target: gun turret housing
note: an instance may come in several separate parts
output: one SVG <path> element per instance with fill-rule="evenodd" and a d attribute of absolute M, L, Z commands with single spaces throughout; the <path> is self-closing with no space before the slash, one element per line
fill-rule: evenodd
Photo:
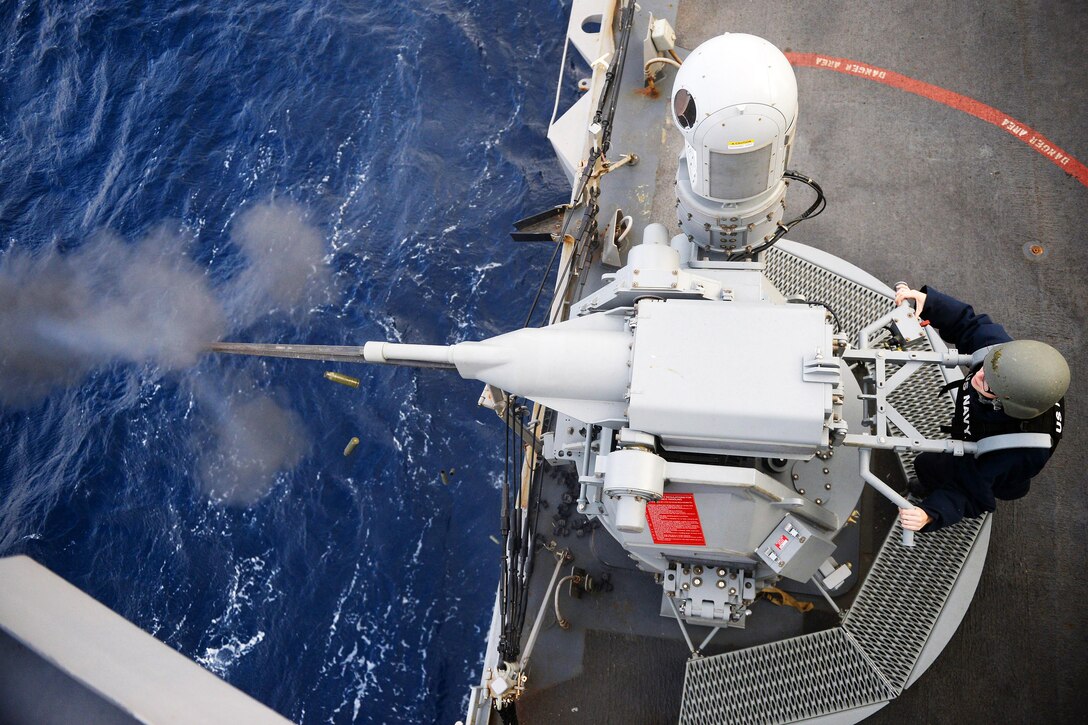
<path fill-rule="evenodd" d="M 521 329 L 478 342 L 463 342 L 448 346 L 368 342 L 360 347 L 218 344 L 210 348 L 219 352 L 455 369 L 462 378 L 481 381 L 588 423 L 636 429 L 657 437 L 666 450 L 696 453 L 806 459 L 830 445 L 829 431 L 834 427 L 834 394 L 840 385 L 841 372 L 833 351 L 833 331 L 822 308 L 770 303 L 758 285 L 759 269 L 744 269 L 727 283 L 680 267 L 678 251 L 664 243 L 664 227 L 651 224 L 642 249 L 633 250 L 634 263 L 617 272 L 614 283 L 596 294 L 598 313 L 581 307 L 582 316 L 545 327 Z"/>

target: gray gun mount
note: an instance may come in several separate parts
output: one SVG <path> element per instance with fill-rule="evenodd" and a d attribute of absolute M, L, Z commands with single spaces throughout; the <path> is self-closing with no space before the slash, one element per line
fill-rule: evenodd
<path fill-rule="evenodd" d="M 712 626 L 743 626 L 754 593 L 782 578 L 835 590 L 850 577 L 848 568 L 835 562 L 837 537 L 852 516 L 866 481 L 902 508 L 911 505 L 869 472 L 869 448 L 902 447 L 933 451 L 939 444 L 922 439 L 887 403 L 887 394 L 924 361 L 949 366 L 964 363 L 963 356 L 877 350 L 884 329 L 901 339 L 918 337 L 917 322 L 905 305 L 864 328 L 853 351 L 844 335 L 835 335 L 829 311 L 811 304 L 789 304 L 763 274 L 763 262 L 700 261 L 696 247 L 684 234 L 670 238 L 662 225 L 651 223 L 621 269 L 605 285 L 571 307 L 572 318 L 543 328 L 526 328 L 479 341 L 444 346 L 371 342 L 355 347 L 220 343 L 210 347 L 217 352 L 449 369 L 498 391 L 534 401 L 557 412 L 553 431 L 543 435 L 543 455 L 554 465 L 575 465 L 581 485 L 578 513 L 599 520 L 639 567 L 662 578 L 664 614 Z M 846 366 L 848 361 L 872 369 L 864 391 Z M 901 372 L 885 377 L 884 360 L 905 355 Z M 890 440 L 887 422 L 908 435 Z M 697 568 L 717 578 L 691 574 Z"/>

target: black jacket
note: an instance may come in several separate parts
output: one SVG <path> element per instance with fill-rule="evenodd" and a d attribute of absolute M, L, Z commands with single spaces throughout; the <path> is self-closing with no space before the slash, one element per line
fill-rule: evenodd
<path fill-rule="evenodd" d="M 916 458 L 915 467 L 919 482 L 930 492 L 918 505 L 934 519 L 922 531 L 929 531 L 951 525 L 966 517 L 973 517 L 995 509 L 996 499 L 1009 500 L 1021 498 L 1028 492 L 1031 478 L 1041 470 L 1051 455 L 1051 449 L 1024 448 L 997 451 L 975 458 L 970 454 L 960 457 L 944 454 L 923 453 Z M 922 287 L 927 296 L 922 314 L 947 342 L 955 346 L 959 352 L 969 354 L 981 348 L 1012 340 L 1004 328 L 990 319 L 988 315 L 977 315 L 971 306 L 931 288 Z M 979 431 L 982 427 L 1018 422 L 980 397 L 973 388 L 968 387 L 968 399 L 963 402 L 969 409 L 972 426 Z"/>

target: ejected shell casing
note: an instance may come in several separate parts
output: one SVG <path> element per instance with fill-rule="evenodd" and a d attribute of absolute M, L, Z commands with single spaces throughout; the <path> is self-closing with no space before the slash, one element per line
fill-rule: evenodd
<path fill-rule="evenodd" d="M 440 478 L 442 483 L 446 485 L 450 484 L 447 472 L 443 469 L 440 473 Z"/>
<path fill-rule="evenodd" d="M 343 374 L 331 371 L 326 371 L 323 376 L 328 380 L 353 388 L 359 388 L 360 384 L 360 380 L 356 378 Z"/>
<path fill-rule="evenodd" d="M 354 451 L 360 442 L 359 437 L 352 437 L 348 442 L 343 452 L 343 456 L 350 456 Z"/>

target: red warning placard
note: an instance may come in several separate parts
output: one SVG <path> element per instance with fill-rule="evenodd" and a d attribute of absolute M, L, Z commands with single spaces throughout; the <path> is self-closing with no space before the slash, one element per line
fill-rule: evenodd
<path fill-rule="evenodd" d="M 653 542 L 658 544 L 673 545 L 705 546 L 705 540 L 693 493 L 666 493 L 661 500 L 646 504 L 646 516 Z"/>

